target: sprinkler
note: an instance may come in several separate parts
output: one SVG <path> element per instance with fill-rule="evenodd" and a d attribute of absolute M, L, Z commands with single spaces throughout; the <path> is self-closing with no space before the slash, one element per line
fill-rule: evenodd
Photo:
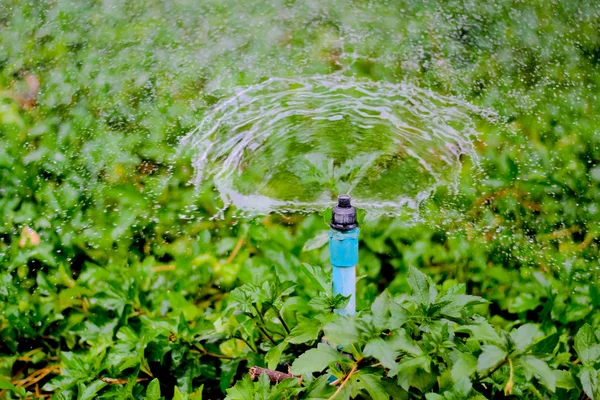
<path fill-rule="evenodd" d="M 332 219 L 330 225 L 329 239 L 330 259 L 332 264 L 333 284 L 333 289 L 334 295 L 341 294 L 345 296 L 351 296 L 345 308 L 336 310 L 339 315 L 354 315 L 356 312 L 356 266 L 358 262 L 358 240 L 359 230 L 357 220 L 356 210 L 351 204 L 351 197 L 348 195 L 340 195 L 338 198 L 338 204 L 333 208 Z"/>

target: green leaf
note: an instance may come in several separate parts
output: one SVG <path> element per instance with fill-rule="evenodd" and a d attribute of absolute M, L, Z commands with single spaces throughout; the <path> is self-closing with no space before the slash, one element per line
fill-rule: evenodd
<path fill-rule="evenodd" d="M 369 398 L 373 400 L 389 400 L 390 397 L 385 388 L 381 383 L 382 375 L 368 374 L 360 373 L 356 378 L 356 383 L 359 388 L 366 391 L 369 395 Z"/>
<path fill-rule="evenodd" d="M 393 368 L 389 370 L 388 376 L 393 377 L 402 373 L 406 373 L 410 374 L 415 373 L 420 369 L 427 372 L 431 371 L 431 358 L 426 355 L 413 358 L 407 358 L 402 360 Z M 402 386 L 406 391 L 407 387 Z"/>
<path fill-rule="evenodd" d="M 398 383 L 404 390 L 408 391 L 411 386 L 416 387 L 421 391 L 428 390 L 436 381 L 435 375 L 431 373 L 431 358 L 426 355 L 402 361 L 398 363 L 396 368 L 390 370 L 388 374 L 389 377 L 398 376 Z"/>
<path fill-rule="evenodd" d="M 456 318 L 460 317 L 462 312 L 464 312 L 466 307 L 469 307 L 480 304 L 486 304 L 490 302 L 481 297 L 477 296 L 462 294 L 457 295 L 445 296 L 437 301 L 443 303 L 448 302 L 441 308 L 440 312 L 441 314 Z"/>
<path fill-rule="evenodd" d="M 226 362 L 221 362 L 221 372 L 219 381 L 220 389 L 224 392 L 230 387 L 233 379 L 237 372 L 240 361 L 240 359 L 231 360 Z M 191 384 L 190 387 L 191 390 Z"/>
<path fill-rule="evenodd" d="M 472 388 L 472 384 L 470 380 L 467 376 L 464 376 L 458 380 L 455 384 L 453 388 L 453 390 L 454 394 L 458 395 L 460 399 L 463 399 L 468 398 L 468 394 L 471 392 Z"/>
<path fill-rule="evenodd" d="M 255 392 L 254 388 L 254 384 L 247 373 L 242 380 L 237 381 L 234 387 L 227 389 L 227 394 L 226 399 L 231 400 L 247 400 L 255 398 L 254 394 Z"/>
<path fill-rule="evenodd" d="M 589 324 L 585 324 L 580 328 L 575 337 L 574 346 L 584 366 L 591 366 L 600 360 L 600 346 L 592 328 Z"/>
<path fill-rule="evenodd" d="M 273 347 L 268 351 L 265 357 L 265 361 L 268 369 L 276 369 L 280 361 L 282 353 L 288 345 L 288 343 L 284 341 Z"/>
<path fill-rule="evenodd" d="M 481 372 L 494 367 L 505 359 L 507 355 L 505 351 L 498 347 L 494 345 L 483 345 L 482 348 L 482 352 L 478 359 L 477 364 L 477 371 Z"/>
<path fill-rule="evenodd" d="M 321 292 L 318 296 L 312 298 L 309 302 L 308 305 L 318 311 L 327 312 L 333 312 L 333 310 L 340 308 L 344 308 L 348 302 L 351 296 L 344 296 L 340 294 L 336 294 L 335 296 L 326 294 Z"/>
<path fill-rule="evenodd" d="M 0 376 L 0 390 L 15 390 L 18 388 L 12 384 L 9 380 L 5 378 Z"/>
<path fill-rule="evenodd" d="M 280 282 L 278 278 L 273 281 L 266 282 L 263 286 L 263 290 L 262 295 L 266 298 L 266 302 L 270 305 L 276 305 L 280 303 L 283 297 L 290 295 L 295 290 L 296 284 L 290 281 L 286 281 Z M 278 275 L 273 270 L 273 274 L 276 278 Z"/>
<path fill-rule="evenodd" d="M 422 305 L 427 306 L 432 303 L 435 299 L 437 292 L 434 285 L 431 288 L 430 282 L 425 274 L 424 274 L 416 268 L 410 265 L 408 272 L 407 280 L 412 290 L 412 296 L 418 304 Z"/>
<path fill-rule="evenodd" d="M 508 306 L 508 311 L 512 313 L 519 313 L 535 309 L 541 304 L 538 296 L 535 296 L 531 293 L 523 292 L 514 297 Z"/>
<path fill-rule="evenodd" d="M 389 314 L 390 304 L 392 300 L 387 290 L 384 290 L 373 302 L 371 306 L 371 311 L 373 315 L 373 321 L 376 328 L 382 330 L 388 328 Z"/>
<path fill-rule="evenodd" d="M 456 350 L 452 352 L 451 356 L 454 360 L 451 370 L 451 375 L 452 379 L 456 384 L 459 380 L 464 377 L 469 377 L 476 372 L 477 366 L 477 358 L 471 354 L 461 353 Z"/>
<path fill-rule="evenodd" d="M 436 303 L 441 304 L 440 311 L 441 314 L 455 318 L 460 318 L 467 307 L 479 304 L 485 304 L 490 303 L 482 297 L 464 294 L 466 289 L 464 284 L 459 284 L 450 287 L 446 292 Z"/>
<path fill-rule="evenodd" d="M 547 364 L 543 361 L 534 356 L 530 355 L 522 355 L 519 359 L 522 364 L 529 372 L 537 377 L 542 384 L 552 392 L 554 392 L 556 388 L 556 378 L 553 372 Z"/>
<path fill-rule="evenodd" d="M 328 341 L 343 346 L 350 346 L 350 345 L 358 342 L 360 337 L 357 329 L 355 319 L 345 317 L 341 317 L 336 320 L 328 323 L 323 328 L 324 334 Z"/>
<path fill-rule="evenodd" d="M 590 297 L 592 300 L 593 307 L 600 308 L 600 290 L 597 286 L 592 284 L 591 286 L 590 284 Z M 598 171 L 600 171 L 600 168 L 598 168 Z"/>
<path fill-rule="evenodd" d="M 78 395 L 77 400 L 91 400 L 97 397 L 97 393 L 108 384 L 100 380 L 96 380 L 87 386 L 80 382 L 78 389 Z"/>
<path fill-rule="evenodd" d="M 532 351 L 533 354 L 553 354 L 554 350 L 558 344 L 560 336 L 558 333 L 555 333 L 550 335 L 539 341 L 533 346 Z"/>
<path fill-rule="evenodd" d="M 203 394 L 204 384 L 202 384 L 192 393 L 189 396 L 189 400 L 202 400 L 203 398 Z"/>
<path fill-rule="evenodd" d="M 397 351 L 417 357 L 422 355 L 423 351 L 419 345 L 413 340 L 405 329 L 401 329 L 400 332 L 396 333 L 390 338 L 389 342 L 394 351 Z"/>
<path fill-rule="evenodd" d="M 307 263 L 302 263 L 302 269 L 308 276 L 312 282 L 317 288 L 319 292 L 324 292 L 330 295 L 332 294 L 331 280 L 322 267 L 312 265 Z"/>
<path fill-rule="evenodd" d="M 586 366 L 580 371 L 579 378 L 584 391 L 588 397 L 592 400 L 598 400 L 600 397 L 598 391 L 599 391 L 598 382 L 598 372 L 594 368 L 590 366 Z"/>
<path fill-rule="evenodd" d="M 554 370 L 553 372 L 555 376 L 556 383 L 556 387 L 564 389 L 569 390 L 577 388 L 577 383 L 574 378 L 572 373 L 568 371 L 564 370 Z"/>
<path fill-rule="evenodd" d="M 304 252 L 314 250 L 322 247 L 328 243 L 329 239 L 329 231 L 324 230 L 316 233 L 316 235 L 306 241 L 303 247 L 302 251 Z"/>
<path fill-rule="evenodd" d="M 178 386 L 175 386 L 173 400 L 187 400 L 187 394 L 181 392 Z"/>
<path fill-rule="evenodd" d="M 315 372 L 320 372 L 332 363 L 346 363 L 351 362 L 339 352 L 330 346 L 322 343 L 319 343 L 317 348 L 314 348 L 309 350 L 297 358 L 293 363 L 291 369 L 292 373 L 296 375 L 300 375 Z"/>
<path fill-rule="evenodd" d="M 311 342 L 317 339 L 321 330 L 321 325 L 314 320 L 302 318 L 301 320 L 299 317 L 299 322 L 290 332 L 286 340 L 290 343 L 297 344 Z"/>
<path fill-rule="evenodd" d="M 525 324 L 514 330 L 510 334 L 513 341 L 518 352 L 523 352 L 540 337 L 544 335 L 536 324 Z"/>
<path fill-rule="evenodd" d="M 335 388 L 332 387 L 329 380 L 330 376 L 326 375 L 322 375 L 315 379 L 307 386 L 306 391 L 306 398 L 309 399 L 322 400 L 329 399 L 331 395 L 333 395 Z"/>
<path fill-rule="evenodd" d="M 26 397 L 26 391 L 24 388 L 13 385 L 9 380 L 4 378 L 5 377 L 0 376 L 0 390 L 8 390 L 13 392 L 18 395 L 18 396 L 23 398 Z"/>
<path fill-rule="evenodd" d="M 387 392 L 393 400 L 408 400 L 409 397 L 407 392 L 403 389 L 393 380 L 389 378 L 385 377 L 382 379 L 382 383 L 385 388 Z"/>
<path fill-rule="evenodd" d="M 145 399 L 148 400 L 159 400 L 161 396 L 160 385 L 160 384 L 157 378 L 155 378 L 149 383 L 147 388 L 146 391 L 146 395 Z"/>
<path fill-rule="evenodd" d="M 382 365 L 386 368 L 391 369 L 396 366 L 396 358 L 399 354 L 389 342 L 387 342 L 380 338 L 375 338 L 368 342 L 364 348 L 363 352 L 365 356 L 373 357 L 380 361 Z"/>
<path fill-rule="evenodd" d="M 455 332 L 465 332 L 470 333 L 473 339 L 484 342 L 500 345 L 502 344 L 502 340 L 496 331 L 491 324 L 482 318 L 476 320 L 477 324 L 458 326 L 460 327 L 455 328 Z"/>

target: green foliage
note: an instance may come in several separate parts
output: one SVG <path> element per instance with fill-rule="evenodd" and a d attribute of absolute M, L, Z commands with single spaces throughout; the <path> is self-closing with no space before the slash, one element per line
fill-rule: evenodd
<path fill-rule="evenodd" d="M 598 271 L 600 236 L 600 104 L 597 100 L 600 77 L 600 12 L 596 2 L 352 2 L 175 2 L 23 1 L 7 0 L 0 3 L 0 398 L 5 400 L 52 393 L 54 399 L 131 398 L 151 399 L 286 398 L 395 398 L 457 399 L 511 396 L 518 398 L 598 399 L 600 296 Z M 444 94 L 456 95 L 499 114 L 503 124 L 480 121 L 479 164 L 474 177 L 467 159 L 456 197 L 440 191 L 422 205 L 423 222 L 412 225 L 401 219 L 362 220 L 357 304 L 360 312 L 355 318 L 342 318 L 331 312 L 348 300 L 331 293 L 323 217 L 290 215 L 244 220 L 228 210 L 219 217 L 220 202 L 209 182 L 197 189 L 190 186 L 190 160 L 176 152 L 177 140 L 195 127 L 211 104 L 234 87 L 273 77 L 337 72 L 373 80 L 410 81 Z M 263 376 L 253 383 L 246 374 L 253 365 L 303 375 L 274 385 Z"/>
<path fill-rule="evenodd" d="M 463 285 L 451 286 L 441 292 L 424 274 L 411 267 L 408 276 L 413 288 L 411 295 L 391 296 L 386 290 L 374 301 L 372 307 L 351 318 L 341 317 L 323 310 L 309 313 L 312 320 L 330 320 L 323 327 L 315 347 L 305 350 L 295 346 L 284 346 L 285 351 L 279 354 L 280 365 L 293 356 L 290 372 L 299 378 L 288 379 L 293 382 L 297 398 L 328 398 L 336 393 L 336 398 L 354 398 L 359 395 L 375 399 L 387 399 L 395 392 L 395 398 L 424 397 L 438 399 L 490 398 L 503 391 L 525 397 L 540 395 L 565 398 L 577 398 L 580 394 L 575 377 L 580 374 L 583 391 L 596 390 L 595 377 L 587 375 L 589 360 L 582 358 L 583 368 L 578 367 L 566 360 L 559 350 L 566 349 L 567 343 L 560 343 L 555 333 L 545 334 L 539 324 L 526 323 L 500 335 L 485 319 L 473 312 L 473 307 L 486 301 L 480 297 L 463 295 Z M 259 383 L 252 384 L 246 377 L 228 391 L 228 398 L 236 399 L 243 393 L 256 395 L 267 381 L 264 373 Z M 592 349 L 598 339 L 585 336 L 591 329 L 586 324 L 578 332 L 575 341 L 577 349 Z M 272 391 L 281 385 L 282 390 L 289 388 L 291 383 L 268 386 Z M 323 379 L 332 376 L 336 384 L 322 385 Z M 290 342 L 290 336 L 282 335 L 281 343 Z M 454 313 L 457 304 L 462 304 L 459 316 Z M 295 345 L 303 343 L 297 336 L 292 336 Z M 303 342 L 314 346 L 315 341 L 312 337 Z"/>

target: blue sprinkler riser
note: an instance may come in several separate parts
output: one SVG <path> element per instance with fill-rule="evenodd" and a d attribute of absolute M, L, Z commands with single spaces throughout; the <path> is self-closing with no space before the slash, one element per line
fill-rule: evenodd
<path fill-rule="evenodd" d="M 359 228 L 355 228 L 347 231 L 330 230 L 329 235 L 330 239 L 329 243 L 330 253 L 330 258 L 333 268 L 333 290 L 334 294 L 341 294 L 345 296 L 351 296 L 349 301 L 344 309 L 339 309 L 335 311 L 341 315 L 354 315 L 356 312 L 356 266 L 358 262 L 358 242 Z"/>

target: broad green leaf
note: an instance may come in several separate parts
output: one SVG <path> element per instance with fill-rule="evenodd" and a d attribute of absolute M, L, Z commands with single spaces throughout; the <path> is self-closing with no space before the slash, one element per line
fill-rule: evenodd
<path fill-rule="evenodd" d="M 386 328 L 397 329 L 401 328 L 410 318 L 410 313 L 406 309 L 395 302 L 391 301 L 389 305 L 390 315 Z"/>
<path fill-rule="evenodd" d="M 459 398 L 463 399 L 467 398 L 469 393 L 470 393 L 472 388 L 472 384 L 470 380 L 467 376 L 464 376 L 458 380 L 455 384 L 453 388 L 453 391 L 455 395 L 459 396 Z"/>
<path fill-rule="evenodd" d="M 489 322 L 479 317 L 476 324 L 466 325 L 460 326 L 455 328 L 455 332 L 466 332 L 471 334 L 472 338 L 483 342 L 490 343 L 498 345 L 502 345 L 502 340 L 496 331 Z"/>
<path fill-rule="evenodd" d="M 535 296 L 531 293 L 527 292 L 523 292 L 514 297 L 508 306 L 508 311 L 512 313 L 519 313 L 535 309 L 541 304 L 538 296 Z"/>
<path fill-rule="evenodd" d="M 77 400 L 91 400 L 97 397 L 97 393 L 108 384 L 100 380 L 96 380 L 91 383 L 87 385 L 85 385 L 82 383 L 79 384 Z"/>
<path fill-rule="evenodd" d="M 522 352 L 535 342 L 535 340 L 543 335 L 537 324 L 525 324 L 512 331 L 510 335 L 512 339 L 515 344 L 517 351 Z"/>
<path fill-rule="evenodd" d="M 284 341 L 273 347 L 266 353 L 265 360 L 268 369 L 275 369 L 279 363 L 282 354 L 285 349 L 289 344 Z"/>
<path fill-rule="evenodd" d="M 26 398 L 26 392 L 25 388 L 21 387 L 18 387 L 14 385 L 7 379 L 1 376 L 0 377 L 0 390 L 7 390 L 11 391 L 22 398 Z"/>
<path fill-rule="evenodd" d="M 234 387 L 227 389 L 227 394 L 226 399 L 231 400 L 245 400 L 254 399 L 254 384 L 247 373 L 242 380 L 237 381 Z"/>
<path fill-rule="evenodd" d="M 568 371 L 564 370 L 554 370 L 553 372 L 555 376 L 556 382 L 556 387 L 564 389 L 569 390 L 573 389 L 577 387 L 577 383 L 574 378 L 572 373 Z"/>
<path fill-rule="evenodd" d="M 5 378 L 0 376 L 0 390 L 15 390 L 18 388 L 12 384 L 9 380 Z"/>
<path fill-rule="evenodd" d="M 220 367 L 221 371 L 219 379 L 219 384 L 222 391 L 224 392 L 231 386 L 233 379 L 237 372 L 240 363 L 240 359 L 231 360 L 222 362 Z M 190 392 L 192 388 L 191 381 L 187 388 Z"/>
<path fill-rule="evenodd" d="M 356 322 L 353 318 L 341 317 L 325 325 L 323 329 L 326 339 L 341 346 L 348 346 L 358 342 L 360 337 L 356 326 Z"/>
<path fill-rule="evenodd" d="M 384 290 L 373 302 L 371 306 L 371 311 L 373 315 L 373 320 L 375 327 L 381 330 L 391 327 L 388 325 L 389 317 L 389 313 L 390 303 L 392 300 L 387 290 Z"/>
<path fill-rule="evenodd" d="M 423 351 L 421 348 L 408 334 L 405 329 L 401 329 L 398 333 L 394 334 L 388 342 L 394 351 L 396 351 L 412 355 L 416 357 L 423 355 Z"/>
<path fill-rule="evenodd" d="M 522 355 L 519 359 L 522 364 L 529 372 L 537 377 L 543 385 L 547 388 L 552 392 L 554 392 L 556 388 L 556 378 L 553 372 L 547 364 L 543 361 L 534 356 L 530 355 Z"/>
<path fill-rule="evenodd" d="M 457 351 L 454 351 L 451 356 L 455 359 L 454 363 L 451 369 L 451 375 L 452 379 L 456 384 L 459 380 L 464 377 L 469 377 L 476 372 L 477 368 L 477 358 L 471 354 L 461 353 Z"/>
<path fill-rule="evenodd" d="M 483 345 L 482 348 L 482 352 L 478 359 L 477 364 L 477 371 L 480 372 L 487 370 L 496 366 L 506 358 L 507 354 L 504 350 L 494 345 Z"/>
<path fill-rule="evenodd" d="M 175 386 L 174 391 L 173 400 L 187 400 L 187 396 L 188 397 L 186 393 L 182 393 L 179 388 L 180 387 Z"/>
<path fill-rule="evenodd" d="M 203 394 L 204 384 L 202 384 L 192 393 L 189 396 L 189 400 L 202 400 L 203 398 Z"/>
<path fill-rule="evenodd" d="M 147 388 L 146 391 L 146 395 L 145 399 L 148 400 L 159 400 L 161 396 L 160 385 L 160 384 L 157 378 L 155 378 L 149 383 Z"/>
<path fill-rule="evenodd" d="M 428 391 L 436 382 L 436 376 L 432 373 L 431 364 L 432 359 L 428 356 L 421 356 L 416 358 L 400 362 L 395 369 L 390 370 L 388 374 L 389 377 L 398 376 L 397 380 L 398 384 L 405 390 L 408 391 L 410 387 L 415 387 L 422 391 Z"/>
<path fill-rule="evenodd" d="M 309 319 L 300 319 L 298 324 L 291 330 L 286 340 L 290 343 L 297 344 L 311 342 L 317 339 L 321 330 L 321 325 L 317 321 Z"/>
<path fill-rule="evenodd" d="M 309 302 L 308 305 L 318 311 L 325 312 L 331 312 L 336 309 L 345 307 L 349 300 L 351 296 L 344 296 L 340 294 L 336 294 L 335 296 L 326 294 L 322 292 L 317 296 L 312 298 Z"/>
<path fill-rule="evenodd" d="M 433 300 L 431 298 L 431 287 L 426 275 L 411 265 L 408 270 L 408 274 L 407 279 L 410 286 L 412 290 L 412 297 L 416 300 L 418 304 L 422 305 L 427 306 L 433 302 L 431 301 L 435 300 L 435 294 Z"/>
<path fill-rule="evenodd" d="M 586 366 L 591 366 L 600 360 L 600 346 L 592 328 L 589 324 L 585 324 L 580 328 L 575 337 L 574 347 L 582 362 Z"/>
<path fill-rule="evenodd" d="M 554 350 L 558 344 L 560 336 L 558 333 L 555 333 L 550 335 L 539 341 L 533 346 L 532 351 L 533 354 L 552 354 Z"/>
<path fill-rule="evenodd" d="M 402 373 L 407 373 L 409 374 L 416 373 L 419 369 L 428 372 L 431 370 L 431 358 L 426 355 L 417 357 L 404 359 L 397 363 L 395 367 L 391 369 L 388 374 L 389 377 L 393 377 Z M 407 388 L 401 385 L 403 389 L 407 390 Z M 401 379 L 400 375 L 398 379 Z"/>
<path fill-rule="evenodd" d="M 369 394 L 369 398 L 373 400 L 389 400 L 390 397 L 385 388 L 381 383 L 382 375 L 368 374 L 360 373 L 356 378 L 356 383 L 359 388 L 365 391 Z"/>
<path fill-rule="evenodd" d="M 597 400 L 600 398 L 599 394 L 598 377 L 598 372 L 593 367 L 587 366 L 581 370 L 578 376 L 584 391 L 588 397 L 592 400 Z"/>
<path fill-rule="evenodd" d="M 396 351 L 391 343 L 387 342 L 380 338 L 376 338 L 369 341 L 364 348 L 363 352 L 365 356 L 373 357 L 380 361 L 382 365 L 386 368 L 391 369 L 396 366 L 396 357 L 398 356 L 398 352 Z"/>
<path fill-rule="evenodd" d="M 322 267 L 314 266 L 307 263 L 302 263 L 302 269 L 308 276 L 313 283 L 318 289 L 321 292 L 331 295 L 332 293 L 331 280 L 325 272 Z"/>
<path fill-rule="evenodd" d="M 461 316 L 461 312 L 464 312 L 466 307 L 468 307 L 480 304 L 486 304 L 490 302 L 481 297 L 463 294 L 458 294 L 456 295 L 447 295 L 438 300 L 438 302 L 443 303 L 448 302 L 440 309 L 440 313 L 451 317 L 458 318 Z"/>
<path fill-rule="evenodd" d="M 350 361 L 339 352 L 330 346 L 322 343 L 319 343 L 317 348 L 310 349 L 298 357 L 292 364 L 291 370 L 294 375 L 300 375 L 315 372 L 320 372 L 332 363 L 346 363 Z"/>
<path fill-rule="evenodd" d="M 386 390 L 386 391 L 393 400 L 408 400 L 409 397 L 407 392 L 398 385 L 395 381 L 390 378 L 384 377 L 381 381 Z"/>
<path fill-rule="evenodd" d="M 327 375 L 322 375 L 315 379 L 308 385 L 306 393 L 306 397 L 309 399 L 328 399 L 332 396 L 336 388 L 331 387 L 329 379 L 331 377 Z"/>
<path fill-rule="evenodd" d="M 314 250 L 322 247 L 328 243 L 329 239 L 329 231 L 325 230 L 319 231 L 316 235 L 306 241 L 303 247 L 302 251 L 304 252 Z"/>

